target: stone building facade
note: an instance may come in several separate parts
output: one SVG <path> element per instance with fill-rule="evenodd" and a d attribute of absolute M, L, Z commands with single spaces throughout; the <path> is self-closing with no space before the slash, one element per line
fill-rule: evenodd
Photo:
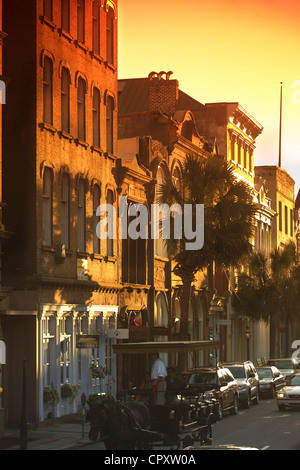
<path fill-rule="evenodd" d="M 8 358 L 4 380 L 5 387 L 3 399 L 8 422 L 17 422 L 20 416 L 20 396 L 23 358 L 27 358 L 28 402 L 28 416 L 30 421 L 42 421 L 50 414 L 60 416 L 76 411 L 81 393 L 113 392 L 115 388 L 115 363 L 112 353 L 112 345 L 115 340 L 109 332 L 115 330 L 118 312 L 118 294 L 120 290 L 120 270 L 117 240 L 97 239 L 96 230 L 99 219 L 96 208 L 101 204 L 117 204 L 117 187 L 112 173 L 117 153 L 117 0 L 44 1 L 40 0 L 29 0 L 25 2 L 11 1 L 6 3 L 3 11 L 5 28 L 9 34 L 4 62 L 6 71 L 11 81 L 5 113 L 3 156 L 4 195 L 11 210 L 6 212 L 5 221 L 12 229 L 14 236 L 8 247 L 4 265 L 5 281 L 13 287 L 9 300 L 2 302 L 1 317 Z M 60 399 L 59 405 L 52 411 L 43 400 L 44 388 L 57 387 Z M 73 402 L 63 396 L 62 387 L 71 384 L 79 387 L 77 400 Z M 103 368 L 105 378 L 100 380 L 90 372 L 90 365 Z"/>

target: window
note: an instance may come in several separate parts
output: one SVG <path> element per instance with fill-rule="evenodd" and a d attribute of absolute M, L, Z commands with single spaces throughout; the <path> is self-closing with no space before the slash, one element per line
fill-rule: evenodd
<path fill-rule="evenodd" d="M 110 232 L 107 237 L 107 256 L 111 257 L 114 256 L 113 238 L 113 234 L 114 230 L 113 229 L 111 234 Z M 113 206 L 114 198 L 113 192 L 112 190 L 108 190 L 107 193 L 107 204 Z"/>
<path fill-rule="evenodd" d="M 65 68 L 62 69 L 61 82 L 61 125 L 62 131 L 64 131 L 68 133 L 70 132 L 70 75 L 69 71 Z"/>
<path fill-rule="evenodd" d="M 93 0 L 93 9 L 92 13 L 93 29 L 93 50 L 96 54 L 100 55 L 100 8 L 99 1 L 97 0 Z"/>
<path fill-rule="evenodd" d="M 106 39 L 107 45 L 106 43 L 107 55 L 107 61 L 110 65 L 114 63 L 114 12 L 113 10 L 110 6 L 109 9 L 107 13 Z"/>
<path fill-rule="evenodd" d="M 99 218 L 96 214 L 98 206 L 99 208 L 100 202 L 100 187 L 97 185 L 94 186 L 93 197 L 93 252 L 96 254 L 100 254 L 100 240 L 96 233 L 97 225 L 98 225 L 100 221 L 100 216 Z"/>
<path fill-rule="evenodd" d="M 44 62 L 43 88 L 43 122 L 52 125 L 53 123 L 53 81 L 52 83 L 53 77 L 53 65 L 52 61 L 49 57 L 45 57 Z"/>
<path fill-rule="evenodd" d="M 279 231 L 282 231 L 282 203 L 283 202 L 279 201 L 279 208 L 278 212 L 279 222 Z"/>
<path fill-rule="evenodd" d="M 70 31 L 70 0 L 61 0 L 61 26 L 64 31 L 69 33 Z"/>
<path fill-rule="evenodd" d="M 143 238 L 134 239 L 129 236 L 122 240 L 122 278 L 123 282 L 131 283 L 136 284 L 146 284 L 146 240 Z M 136 218 L 133 216 L 128 216 L 128 225 Z"/>
<path fill-rule="evenodd" d="M 78 139 L 81 140 L 85 141 L 86 136 L 85 121 L 85 100 L 86 88 L 86 84 L 85 80 L 81 77 L 80 76 L 78 80 L 77 101 L 77 107 L 78 129 Z"/>
<path fill-rule="evenodd" d="M 294 235 L 293 222 L 294 218 L 293 215 L 293 211 L 294 210 L 290 209 L 290 235 L 292 236 Z"/>
<path fill-rule="evenodd" d="M 52 176 L 52 172 L 50 168 L 45 168 L 43 179 L 43 229 L 44 237 L 43 244 L 47 246 L 52 246 L 52 204 L 53 206 L 52 199 L 53 189 Z"/>
<path fill-rule="evenodd" d="M 286 205 L 285 208 L 285 234 L 288 234 L 288 209 Z"/>
<path fill-rule="evenodd" d="M 52 0 L 44 0 L 43 5 L 43 11 L 44 16 L 51 20 L 53 19 L 52 10 L 53 12 L 52 4 Z"/>
<path fill-rule="evenodd" d="M 70 341 L 72 325 L 72 317 L 64 317 L 59 320 L 60 345 L 60 379 L 61 385 L 68 383 L 70 383 L 70 372 L 71 352 L 71 348 Z"/>
<path fill-rule="evenodd" d="M 85 40 L 85 0 L 77 0 L 77 38 L 80 43 L 84 44 Z"/>
<path fill-rule="evenodd" d="M 85 184 L 83 179 L 82 178 L 79 180 L 78 189 L 78 247 L 78 251 L 83 252 L 85 252 L 85 211 L 86 213 L 85 201 L 86 197 L 85 192 Z"/>
<path fill-rule="evenodd" d="M 107 98 L 107 105 L 106 126 L 106 148 L 107 152 L 113 154 L 113 136 L 114 128 L 113 121 L 114 101 L 113 97 L 109 96 Z"/>
<path fill-rule="evenodd" d="M 65 173 L 62 179 L 62 199 L 61 203 L 62 207 L 61 216 L 61 240 L 63 245 L 67 248 L 69 248 L 69 221 L 70 199 L 70 194 L 69 175 Z"/>
<path fill-rule="evenodd" d="M 234 161 L 235 161 L 235 139 L 234 135 L 231 135 L 231 160 Z"/>
<path fill-rule="evenodd" d="M 100 148 L 100 91 L 96 88 L 94 88 L 93 93 L 93 144 L 95 147 Z"/>

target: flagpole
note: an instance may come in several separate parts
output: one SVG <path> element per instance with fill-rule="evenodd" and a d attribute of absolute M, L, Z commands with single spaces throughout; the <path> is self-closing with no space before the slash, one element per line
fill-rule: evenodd
<path fill-rule="evenodd" d="M 281 169 L 281 144 L 282 126 L 282 82 L 280 82 L 281 87 L 280 90 L 280 120 L 279 137 L 279 158 L 278 165 Z"/>

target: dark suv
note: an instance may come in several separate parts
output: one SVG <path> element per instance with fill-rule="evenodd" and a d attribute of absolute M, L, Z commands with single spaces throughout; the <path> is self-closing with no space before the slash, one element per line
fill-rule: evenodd
<path fill-rule="evenodd" d="M 219 404 L 216 418 L 220 420 L 223 416 L 224 410 L 229 410 L 231 414 L 238 414 L 238 385 L 230 371 L 226 368 L 221 367 L 213 368 L 204 367 L 190 370 L 183 373 L 183 376 L 187 384 L 187 389 L 195 391 L 200 398 L 207 398 L 209 399 L 214 398 L 218 400 Z"/>
<path fill-rule="evenodd" d="M 247 361 L 245 362 L 241 362 L 223 363 L 223 366 L 229 369 L 236 380 L 238 384 L 239 398 L 239 402 L 243 404 L 245 407 L 249 408 L 252 403 L 259 404 L 259 378 L 257 373 L 255 367 L 251 361 Z"/>

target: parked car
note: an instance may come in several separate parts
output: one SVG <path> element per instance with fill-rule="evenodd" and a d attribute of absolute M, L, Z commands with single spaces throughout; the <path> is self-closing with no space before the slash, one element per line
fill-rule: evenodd
<path fill-rule="evenodd" d="M 208 367 L 204 367 L 186 371 L 182 374 L 187 383 L 187 389 L 195 391 L 199 397 L 211 399 L 214 398 L 218 400 L 219 404 L 216 418 L 220 420 L 223 416 L 224 411 L 229 410 L 231 414 L 235 415 L 238 414 L 238 384 L 229 370 L 225 368 L 221 367 L 212 368 Z"/>
<path fill-rule="evenodd" d="M 289 385 L 287 385 L 277 392 L 277 401 L 278 409 L 282 411 L 286 409 L 286 407 L 300 407 L 300 373 L 295 374 L 291 380 Z"/>
<path fill-rule="evenodd" d="M 299 366 L 296 360 L 295 360 L 291 358 L 282 358 L 278 359 L 271 359 L 268 361 L 268 365 L 271 365 L 277 367 L 285 378 L 287 383 L 291 380 L 292 377 L 298 372 L 299 372 Z"/>
<path fill-rule="evenodd" d="M 281 372 L 274 366 L 260 366 L 256 368 L 259 379 L 259 392 L 260 396 L 268 396 L 272 398 L 276 398 L 276 394 L 286 383 L 285 378 Z"/>
<path fill-rule="evenodd" d="M 259 401 L 259 378 L 255 368 L 251 361 L 247 361 L 245 362 L 239 362 L 223 363 L 224 367 L 228 368 L 236 380 L 238 384 L 239 400 L 240 403 L 248 408 L 251 406 L 252 402 L 258 405 Z"/>

